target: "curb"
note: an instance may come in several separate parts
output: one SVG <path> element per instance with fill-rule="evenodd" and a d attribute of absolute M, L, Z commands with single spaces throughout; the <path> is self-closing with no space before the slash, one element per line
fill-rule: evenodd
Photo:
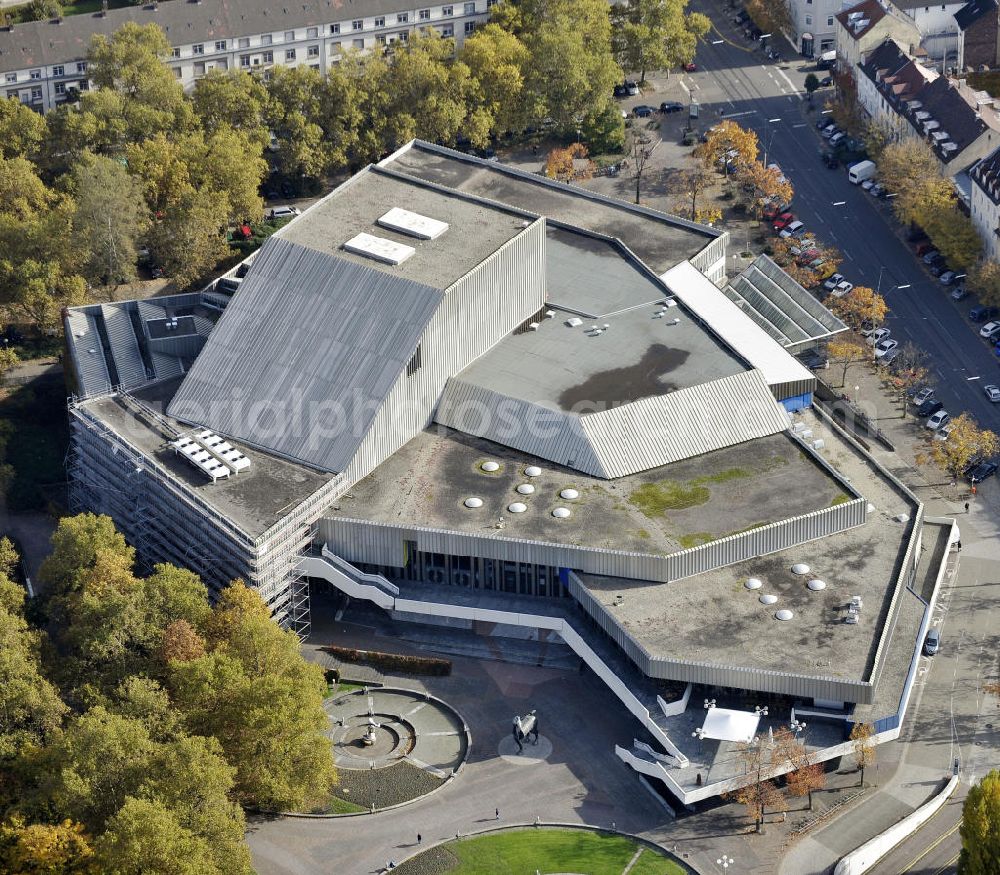
<path fill-rule="evenodd" d="M 429 844 L 403 858 L 399 862 L 394 861 L 397 868 L 404 863 L 434 848 L 445 846 L 459 840 L 497 833 L 515 831 L 527 831 L 539 829 L 579 830 L 628 838 L 643 846 L 658 852 L 681 867 L 690 875 L 700 875 L 700 871 L 687 861 L 679 857 L 663 845 L 637 835 L 613 828 L 600 827 L 590 824 L 536 821 L 509 824 L 501 827 L 489 827 L 464 833 L 458 833 L 455 838 L 443 840 Z M 383 868 L 378 872 L 388 871 Z"/>

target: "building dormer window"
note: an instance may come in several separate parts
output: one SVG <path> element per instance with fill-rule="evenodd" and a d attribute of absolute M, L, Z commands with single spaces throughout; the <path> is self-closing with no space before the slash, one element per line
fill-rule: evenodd
<path fill-rule="evenodd" d="M 192 53 L 195 55 L 204 55 L 204 44 L 196 44 L 192 46 Z"/>

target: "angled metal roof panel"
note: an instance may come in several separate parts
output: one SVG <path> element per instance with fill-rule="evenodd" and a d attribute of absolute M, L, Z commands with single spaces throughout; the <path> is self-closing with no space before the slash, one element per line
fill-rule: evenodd
<path fill-rule="evenodd" d="M 87 396 L 109 392 L 111 382 L 100 338 L 92 316 L 82 309 L 72 309 L 67 312 L 67 341 L 79 381 L 80 395 Z"/>
<path fill-rule="evenodd" d="M 171 415 L 276 454 L 328 471 L 342 471 L 349 464 L 383 401 L 414 352 L 419 339 L 444 293 L 413 281 L 272 237 L 255 258 L 254 268 L 221 317 L 167 410 Z"/>

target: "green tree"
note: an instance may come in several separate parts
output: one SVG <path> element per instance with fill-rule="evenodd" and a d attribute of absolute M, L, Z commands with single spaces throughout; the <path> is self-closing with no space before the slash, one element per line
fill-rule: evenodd
<path fill-rule="evenodd" d="M 553 120 L 558 130 L 566 135 L 574 134 L 588 116 L 602 111 L 613 99 L 613 87 L 624 75 L 611 54 L 611 26 L 607 3 L 602 0 L 524 0 L 520 10 L 524 23 L 522 38 L 530 54 L 527 87 L 541 113 Z"/>
<path fill-rule="evenodd" d="M 706 35 L 712 23 L 701 13 L 686 13 L 687 0 L 632 0 L 627 3 L 615 4 L 611 10 L 613 34 L 612 45 L 616 61 L 623 70 L 640 71 L 640 81 L 644 82 L 647 72 L 669 70 L 680 64 L 691 62 L 694 58 L 698 40 Z"/>
<path fill-rule="evenodd" d="M 115 528 L 112 520 L 108 516 L 86 513 L 61 519 L 51 538 L 52 550 L 43 562 L 39 570 L 38 579 L 47 594 L 60 594 L 78 590 L 85 574 L 94 568 L 100 555 L 105 552 L 121 555 L 130 568 L 135 561 L 135 551 Z"/>
<path fill-rule="evenodd" d="M 972 267 L 968 272 L 967 285 L 976 292 L 983 303 L 995 306 L 1000 305 L 1000 262 L 986 260 Z"/>
<path fill-rule="evenodd" d="M 211 191 L 187 189 L 180 197 L 176 208 L 153 221 L 148 240 L 151 251 L 168 276 L 172 276 L 178 287 L 183 288 L 208 275 L 230 252 L 224 233 L 228 222 L 229 203 Z"/>
<path fill-rule="evenodd" d="M 1000 771 L 992 770 L 970 789 L 964 804 L 960 833 L 962 840 L 962 848 L 958 864 L 959 875 L 989 875 L 996 872 L 1000 863 L 1000 780 Z"/>
<path fill-rule="evenodd" d="M 47 128 L 44 118 L 17 99 L 0 100 L 0 157 L 5 159 L 14 158 L 35 158 L 45 138 Z"/>
<path fill-rule="evenodd" d="M 168 63 L 172 47 L 163 30 L 155 24 L 139 25 L 133 22 L 127 22 L 109 38 L 101 33 L 93 37 L 88 54 L 92 79 L 99 92 L 112 93 L 120 98 L 120 113 L 124 128 L 125 142 L 137 142 L 158 132 L 187 130 L 193 120 L 193 112 L 179 82 L 174 77 Z M 88 93 L 81 98 L 82 111 L 92 111 L 104 95 L 93 97 Z"/>
<path fill-rule="evenodd" d="M 4 347 L 0 349 L 0 388 L 6 384 L 8 376 L 13 369 L 21 362 L 15 349 L 8 347 Z"/>
<path fill-rule="evenodd" d="M 952 430 L 945 441 L 932 441 L 930 449 L 930 459 L 955 480 L 967 469 L 974 459 L 991 457 L 1000 451 L 1000 438 L 992 431 L 980 428 L 975 420 L 967 413 L 962 413 L 951 421 Z"/>
<path fill-rule="evenodd" d="M 190 180 L 195 189 L 211 192 L 225 201 L 230 222 L 259 221 L 263 218 L 263 207 L 259 189 L 268 172 L 267 163 L 245 136 L 230 127 L 219 125 L 211 135 L 203 137 L 200 132 L 187 135 L 180 140 L 180 157 L 187 165 Z"/>
<path fill-rule="evenodd" d="M 0 870 L 5 872 L 43 875 L 101 875 L 101 870 L 96 864 L 90 838 L 81 825 L 68 820 L 57 824 L 39 823 L 26 823 L 22 817 L 14 816 L 11 820 L 0 825 Z"/>
<path fill-rule="evenodd" d="M 267 121 L 270 98 L 266 85 L 258 78 L 244 71 L 225 71 L 213 70 L 197 81 L 192 96 L 193 109 L 208 137 L 218 131 L 230 129 L 244 135 L 255 147 L 261 153 L 270 141 Z"/>
<path fill-rule="evenodd" d="M 87 253 L 84 275 L 94 283 L 106 286 L 112 294 L 120 284 L 133 281 L 136 277 L 137 243 L 150 222 L 140 183 L 117 161 L 103 156 L 89 156 L 88 160 L 78 165 L 73 178 L 77 206 L 74 226 L 78 239 Z"/>
<path fill-rule="evenodd" d="M 864 784 L 864 774 L 866 769 L 875 763 L 877 756 L 874 727 L 870 724 L 864 723 L 855 723 L 850 734 L 856 767 L 860 770 L 860 780 L 862 787 Z"/>
<path fill-rule="evenodd" d="M 59 0 L 30 0 L 23 10 L 24 21 L 40 21 L 57 18 L 63 16 L 63 8 Z"/>
<path fill-rule="evenodd" d="M 474 126 L 478 132 L 484 125 L 487 134 L 497 135 L 507 131 L 518 131 L 524 127 L 529 119 L 537 116 L 537 110 L 526 105 L 525 80 L 529 57 L 528 49 L 517 36 L 494 23 L 478 29 L 464 41 L 459 58 L 469 69 L 472 80 L 469 99 L 470 118 L 482 113 L 482 121 Z M 466 134 L 477 148 L 487 146 L 488 137 L 473 137 L 467 127 Z"/>
<path fill-rule="evenodd" d="M 206 636 L 210 652 L 198 659 L 171 662 L 171 692 L 191 732 L 217 737 L 229 763 L 236 769 L 236 795 L 241 804 L 275 808 L 297 808 L 324 797 L 336 779 L 328 740 L 322 733 L 327 721 L 321 704 L 325 690 L 322 669 L 302 658 L 295 634 L 278 628 L 272 621 L 261 598 L 239 581 L 224 590 L 209 622 Z"/>
<path fill-rule="evenodd" d="M 860 332 L 866 322 L 878 326 L 883 324 L 889 311 L 888 305 L 882 296 L 869 287 L 855 286 L 848 294 L 838 298 L 832 297 L 826 303 L 827 307 L 847 325 L 856 332 Z"/>

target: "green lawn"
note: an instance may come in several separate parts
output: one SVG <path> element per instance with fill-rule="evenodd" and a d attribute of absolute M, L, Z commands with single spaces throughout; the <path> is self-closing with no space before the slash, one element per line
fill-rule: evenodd
<path fill-rule="evenodd" d="M 448 863 L 444 854 L 426 855 L 428 859 L 415 858 L 401 867 L 402 872 L 426 873 L 447 872 L 451 875 L 534 875 L 536 870 L 545 873 L 578 873 L 582 875 L 621 875 L 639 847 L 633 840 L 620 836 L 604 835 L 584 830 L 530 829 L 516 830 L 456 841 L 445 846 L 452 860 Z M 644 847 L 631 872 L 637 875 L 684 875 L 685 871 L 680 865 Z"/>

